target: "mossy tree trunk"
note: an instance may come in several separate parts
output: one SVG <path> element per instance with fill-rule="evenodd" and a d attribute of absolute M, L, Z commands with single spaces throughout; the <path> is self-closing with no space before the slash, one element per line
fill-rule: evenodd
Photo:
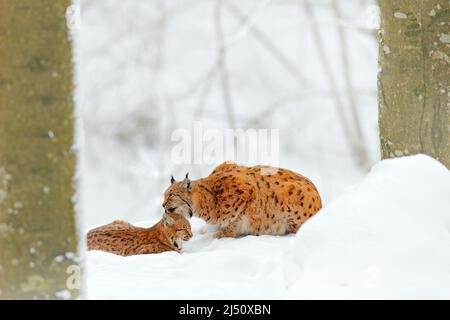
<path fill-rule="evenodd" d="M 72 58 L 71 46 L 65 19 L 66 8 L 71 4 L 71 0 L 0 0 L 0 299 L 34 299 L 75 298 L 79 292 L 69 290 L 66 286 L 68 266 L 75 264 L 77 245 L 73 199 L 74 193 L 73 179 L 75 170 L 75 156 L 72 149 L 74 137 Z"/>
<path fill-rule="evenodd" d="M 380 46 L 379 55 L 380 69 L 378 85 L 379 89 L 379 121 L 382 157 L 387 158 L 420 153 L 425 153 L 437 159 L 450 168 L 450 6 L 448 0 L 379 0 L 381 15 Z"/>

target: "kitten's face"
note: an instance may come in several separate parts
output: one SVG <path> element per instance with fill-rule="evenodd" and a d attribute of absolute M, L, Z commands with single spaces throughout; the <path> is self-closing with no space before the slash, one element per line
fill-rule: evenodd
<path fill-rule="evenodd" d="M 166 233 L 174 246 L 179 250 L 183 249 L 182 248 L 182 242 L 190 240 L 193 236 L 190 223 L 185 217 L 179 214 L 175 213 L 169 213 L 165 212 L 163 218 L 163 223 Z"/>

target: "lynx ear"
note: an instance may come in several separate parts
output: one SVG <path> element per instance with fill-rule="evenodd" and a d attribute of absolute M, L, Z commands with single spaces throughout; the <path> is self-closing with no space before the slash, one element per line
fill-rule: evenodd
<path fill-rule="evenodd" d="M 189 190 L 193 189 L 192 188 L 192 184 L 190 180 L 189 179 L 185 179 L 183 182 L 184 189 L 185 188 Z"/>
<path fill-rule="evenodd" d="M 163 219 L 162 219 L 165 226 L 168 227 L 172 226 L 174 222 L 173 219 L 166 214 L 163 214 Z"/>
<path fill-rule="evenodd" d="M 172 174 L 171 179 L 171 184 L 174 184 L 176 181 L 174 177 L 173 176 Z"/>

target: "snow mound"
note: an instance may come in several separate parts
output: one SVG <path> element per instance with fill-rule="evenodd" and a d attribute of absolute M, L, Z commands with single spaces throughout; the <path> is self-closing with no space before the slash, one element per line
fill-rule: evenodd
<path fill-rule="evenodd" d="M 295 259 L 302 270 L 299 279 L 289 290 L 288 297 L 296 298 L 450 298 L 450 171 L 437 161 L 425 155 L 414 156 L 382 161 L 372 169 L 367 179 L 362 183 L 350 189 L 302 227 L 296 238 Z"/>
<path fill-rule="evenodd" d="M 168 253 L 124 258 L 101 252 L 89 252 L 87 256 L 87 298 L 102 299 L 226 299 L 341 298 L 450 298 L 450 171 L 437 161 L 424 155 L 382 161 L 374 167 L 364 182 L 351 188 L 302 226 L 298 234 L 279 237 L 266 236 L 258 237 L 249 236 L 239 239 L 213 239 L 214 228 L 197 219 L 192 219 L 194 238 L 185 244 L 184 254 Z M 156 221 L 148 221 L 146 227 Z"/>

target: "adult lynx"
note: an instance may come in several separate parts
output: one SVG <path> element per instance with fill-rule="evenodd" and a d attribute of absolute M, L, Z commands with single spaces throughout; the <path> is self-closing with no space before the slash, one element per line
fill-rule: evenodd
<path fill-rule="evenodd" d="M 295 233 L 304 222 L 319 211 L 322 207 L 321 198 L 314 184 L 304 176 L 285 169 L 260 166 L 252 167 L 239 166 L 233 163 L 224 163 L 216 168 L 208 177 L 193 181 L 189 180 L 188 175 L 184 181 L 177 182 L 172 178 L 171 185 L 166 191 L 163 206 L 168 213 L 177 213 L 186 217 L 194 215 L 204 220 L 208 223 L 219 225 L 220 229 L 215 237 L 238 237 L 244 235 L 280 235 L 288 233 Z"/>

